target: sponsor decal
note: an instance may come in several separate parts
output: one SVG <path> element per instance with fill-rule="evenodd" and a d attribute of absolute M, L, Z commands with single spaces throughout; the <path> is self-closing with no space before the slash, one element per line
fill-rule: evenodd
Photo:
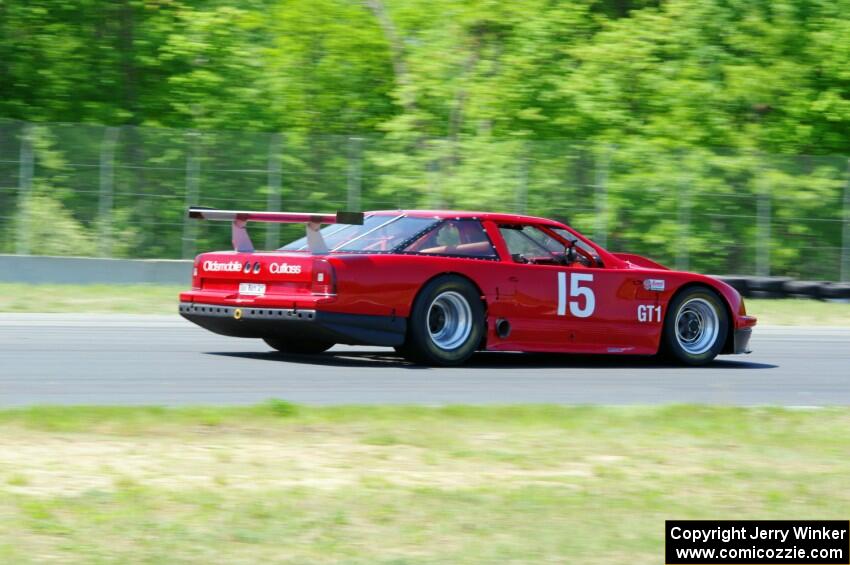
<path fill-rule="evenodd" d="M 203 264 L 204 271 L 211 272 L 238 272 L 242 270 L 242 264 L 237 261 L 222 262 L 210 260 L 206 260 Z"/>
<path fill-rule="evenodd" d="M 664 280 L 660 279 L 648 279 L 644 281 L 644 289 L 651 291 L 664 291 L 666 284 Z"/>
<path fill-rule="evenodd" d="M 293 265 L 286 263 L 271 263 L 269 269 L 271 274 L 300 274 L 302 269 L 300 265 Z"/>

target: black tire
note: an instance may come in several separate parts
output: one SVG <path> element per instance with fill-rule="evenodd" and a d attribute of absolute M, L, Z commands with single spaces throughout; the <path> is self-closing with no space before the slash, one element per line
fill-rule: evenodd
<path fill-rule="evenodd" d="M 688 365 L 704 365 L 713 360 L 722 350 L 727 338 L 729 329 L 729 317 L 723 300 L 718 294 L 706 287 L 697 286 L 686 289 L 675 296 L 668 306 L 663 333 L 663 351 L 675 360 Z"/>
<path fill-rule="evenodd" d="M 467 279 L 454 275 L 445 275 L 432 280 L 421 289 L 415 300 L 408 322 L 407 338 L 405 344 L 396 350 L 412 361 L 425 364 L 445 366 L 463 364 L 477 350 L 485 332 L 485 313 L 480 294 L 473 284 Z"/>
<path fill-rule="evenodd" d="M 335 344 L 333 343 L 313 340 L 309 341 L 305 341 L 287 338 L 262 338 L 268 345 L 280 352 L 290 354 L 319 354 L 329 349 Z"/>

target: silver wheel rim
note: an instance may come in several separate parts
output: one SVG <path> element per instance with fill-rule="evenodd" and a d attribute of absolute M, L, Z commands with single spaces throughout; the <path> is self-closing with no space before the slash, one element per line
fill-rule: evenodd
<path fill-rule="evenodd" d="M 451 350 L 460 347 L 468 338 L 472 330 L 472 314 L 470 305 L 462 295 L 453 291 L 448 291 L 441 294 L 434 299 L 429 308 L 426 320 L 430 337 L 433 343 L 442 350 Z"/>
<path fill-rule="evenodd" d="M 675 322 L 676 338 L 680 346 L 689 354 L 697 355 L 707 352 L 715 343 L 719 330 L 719 320 L 716 310 L 712 304 L 703 298 L 693 298 L 682 305 L 677 314 Z"/>

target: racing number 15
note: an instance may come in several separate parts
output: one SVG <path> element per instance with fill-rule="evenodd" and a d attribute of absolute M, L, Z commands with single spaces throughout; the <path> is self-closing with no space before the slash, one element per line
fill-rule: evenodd
<path fill-rule="evenodd" d="M 569 303 L 569 308 L 571 315 L 580 318 L 586 318 L 593 314 L 595 307 L 595 296 L 592 289 L 586 286 L 582 286 L 582 283 L 588 283 L 593 281 L 593 275 L 589 273 L 569 273 L 569 293 L 567 293 L 567 278 L 568 273 L 562 272 L 558 272 L 558 295 L 557 316 L 565 316 L 567 303 Z M 584 305 L 581 307 L 581 298 L 583 298 Z"/>

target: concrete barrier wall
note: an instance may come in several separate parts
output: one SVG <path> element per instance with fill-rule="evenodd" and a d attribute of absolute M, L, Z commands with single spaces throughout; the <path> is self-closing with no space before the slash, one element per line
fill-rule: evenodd
<path fill-rule="evenodd" d="M 0 255 L 0 282 L 56 284 L 161 284 L 188 285 L 191 281 L 192 260 L 142 260 L 39 256 Z"/>

